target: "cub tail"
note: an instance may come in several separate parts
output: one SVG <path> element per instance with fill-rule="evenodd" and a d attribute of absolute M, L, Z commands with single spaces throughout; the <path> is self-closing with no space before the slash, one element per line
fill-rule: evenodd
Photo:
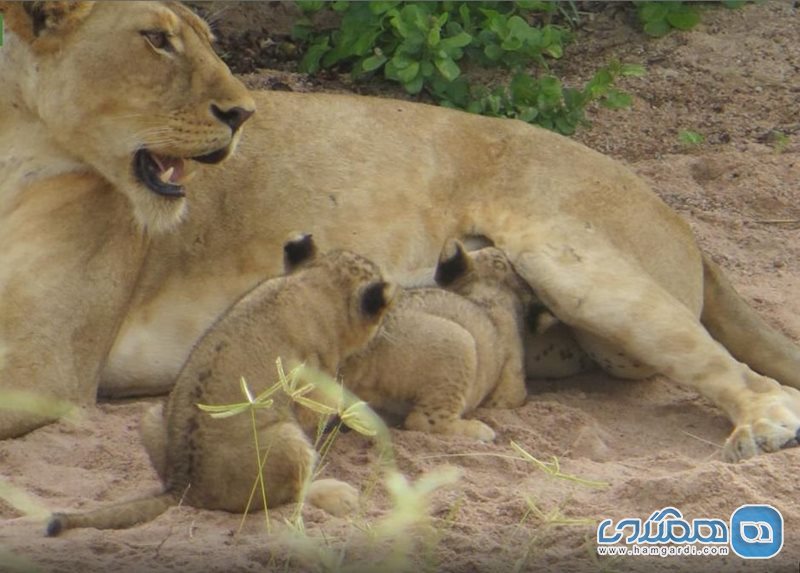
<path fill-rule="evenodd" d="M 114 504 L 92 511 L 72 513 L 55 513 L 51 515 L 46 527 L 46 535 L 50 538 L 58 535 L 67 529 L 86 527 L 101 529 L 122 529 L 150 521 L 164 512 L 171 506 L 178 505 L 175 497 L 169 493 L 165 493 L 158 495 Z"/>

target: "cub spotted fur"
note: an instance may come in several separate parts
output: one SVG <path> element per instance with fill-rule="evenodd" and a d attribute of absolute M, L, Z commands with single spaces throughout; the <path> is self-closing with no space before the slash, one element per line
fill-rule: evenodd
<path fill-rule="evenodd" d="M 73 527 L 122 528 L 150 520 L 181 500 L 194 507 L 243 512 L 259 469 L 253 450 L 252 420 L 248 414 L 216 419 L 201 411 L 196 404 L 228 404 L 242 401 L 239 379 L 244 376 L 253 392 L 260 393 L 273 384 L 276 377 L 275 361 L 279 356 L 287 366 L 302 363 L 333 375 L 343 359 L 369 342 L 393 296 L 394 287 L 384 282 L 377 266 L 361 256 L 340 249 L 317 257 L 312 239 L 306 234 L 285 244 L 285 266 L 290 275 L 265 281 L 242 298 L 200 340 L 180 374 L 159 424 L 157 411 L 149 413 L 142 426 L 148 453 L 165 485 L 163 493 L 85 513 L 54 514 L 46 529 L 50 536 Z M 273 406 L 255 411 L 258 443 L 267 460 L 263 472 L 269 506 L 297 500 L 312 472 L 317 457 L 287 395 L 276 393 Z M 354 508 L 358 494 L 350 485 L 331 479 L 310 483 L 307 500 L 333 513 L 342 514 Z"/>
<path fill-rule="evenodd" d="M 527 308 L 536 301 L 532 290 L 516 273 L 505 255 L 499 249 L 488 247 L 469 254 L 458 240 L 449 240 L 443 248 L 435 274 L 436 282 L 455 292 L 434 288 L 414 288 L 403 291 L 386 317 L 380 332 L 365 349 L 351 356 L 340 369 L 340 375 L 346 387 L 378 409 L 395 410 L 411 405 L 404 424 L 407 429 L 466 436 L 485 441 L 494 440 L 495 432 L 480 420 L 461 418 L 483 403 L 500 407 L 517 407 L 524 403 L 527 393 L 525 383 L 523 337 Z"/>

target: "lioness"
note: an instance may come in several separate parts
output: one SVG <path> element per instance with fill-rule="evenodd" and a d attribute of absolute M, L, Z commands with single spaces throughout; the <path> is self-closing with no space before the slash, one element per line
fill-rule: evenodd
<path fill-rule="evenodd" d="M 296 416 L 289 396 L 275 392 L 273 406 L 255 410 L 255 423 L 248 414 L 216 419 L 198 409 L 197 404 L 235 404 L 243 401 L 239 377 L 244 377 L 255 397 L 273 384 L 276 378 L 276 358 L 280 357 L 286 366 L 303 363 L 333 376 L 344 357 L 368 345 L 393 297 L 394 287 L 384 282 L 376 264 L 348 251 L 333 251 L 319 257 L 310 235 L 302 235 L 285 244 L 285 265 L 288 276 L 266 280 L 244 296 L 199 341 L 179 375 L 159 425 L 157 411 L 146 417 L 143 432 L 148 453 L 165 486 L 164 493 L 83 513 L 53 514 L 46 532 L 53 536 L 70 527 L 123 528 L 152 519 L 180 500 L 194 507 L 242 512 L 247 506 L 255 478 L 261 469 L 253 453 L 254 423 L 258 430 L 258 445 L 264 458 L 263 473 L 267 502 L 272 506 L 297 499 L 311 475 L 317 455 Z M 337 515 L 355 508 L 358 495 L 353 487 L 330 478 L 310 483 L 307 500 Z"/>
<path fill-rule="evenodd" d="M 515 407 L 522 405 L 526 398 L 523 339 L 528 307 L 536 302 L 530 287 L 516 274 L 504 254 L 496 248 L 488 247 L 469 254 L 459 241 L 449 240 L 442 250 L 435 273 L 436 281 L 454 292 L 433 288 L 415 288 L 401 292 L 385 319 L 378 334 L 366 348 L 354 354 L 341 365 L 339 375 L 347 388 L 375 408 L 406 413 L 404 424 L 407 429 L 437 433 L 461 435 L 484 441 L 495 439 L 495 430 L 479 420 L 461 418 L 485 402 L 490 406 Z"/>
<path fill-rule="evenodd" d="M 432 266 L 446 237 L 485 236 L 506 253 L 519 273 L 601 366 L 623 353 L 632 367 L 621 373 L 632 378 L 660 372 L 710 398 L 735 425 L 723 451 L 730 461 L 797 444 L 800 418 L 800 348 L 769 326 L 740 298 L 715 264 L 701 254 L 687 224 L 623 165 L 565 137 L 517 121 L 499 120 L 409 102 L 353 96 L 270 92 L 248 93 L 214 54 L 207 26 L 187 9 L 169 2 L 90 3 L 6 4 L 6 41 L 0 53 L 0 150 L 0 345 L 5 350 L 0 379 L 3 390 L 91 404 L 98 392 L 105 396 L 131 396 L 167 392 L 194 344 L 231 303 L 260 280 L 281 273 L 277 248 L 292 229 L 308 229 L 325 245 L 360 250 L 391 274 Z M 59 412 L 4 409 L 0 415 L 0 437 L 16 436 L 58 418 Z M 241 135 L 240 149 L 221 166 L 208 165 L 229 156 Z"/>

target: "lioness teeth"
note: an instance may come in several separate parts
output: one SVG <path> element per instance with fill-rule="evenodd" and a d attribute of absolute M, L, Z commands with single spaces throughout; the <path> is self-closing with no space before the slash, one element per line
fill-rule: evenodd
<path fill-rule="evenodd" d="M 169 183 L 172 176 L 175 170 L 174 166 L 169 168 L 160 174 L 159 179 L 164 183 Z"/>

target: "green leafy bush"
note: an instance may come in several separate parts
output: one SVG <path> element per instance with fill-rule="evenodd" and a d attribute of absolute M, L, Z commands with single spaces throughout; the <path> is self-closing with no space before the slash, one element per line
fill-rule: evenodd
<path fill-rule="evenodd" d="M 630 103 L 630 96 L 612 87 L 619 75 L 638 75 L 644 72 L 641 67 L 612 64 L 598 71 L 592 80 L 581 89 L 564 87 L 557 78 L 547 73 L 549 60 L 562 57 L 564 46 L 573 38 L 569 28 L 552 22 L 567 5 L 531 0 L 508 2 L 414 2 L 392 1 L 350 2 L 342 0 L 330 3 L 298 0 L 298 4 L 306 15 L 294 25 L 293 37 L 306 47 L 300 66 L 301 72 L 314 73 L 323 68 L 349 69 L 356 79 L 382 74 L 385 79 L 401 84 L 410 95 L 425 93 L 443 105 L 486 115 L 519 118 L 569 135 L 584 121 L 584 109 L 589 102 L 597 100 L 610 107 L 624 107 Z M 513 78 L 507 86 L 487 87 L 470 83 L 462 69 L 499 67 L 510 70 Z M 326 9 L 342 16 L 338 28 L 327 31 L 315 30 L 308 15 Z M 534 64 L 545 72 L 536 78 L 526 71 Z"/>
<path fill-rule="evenodd" d="M 672 29 L 685 30 L 693 29 L 701 20 L 700 12 L 701 8 L 697 4 L 674 0 L 670 1 L 659 0 L 655 1 L 648 1 L 634 0 L 639 20 L 645 33 L 653 37 L 661 37 L 669 33 Z M 735 9 L 742 6 L 747 2 L 744 0 L 723 0 L 722 5 L 730 9 Z"/>

